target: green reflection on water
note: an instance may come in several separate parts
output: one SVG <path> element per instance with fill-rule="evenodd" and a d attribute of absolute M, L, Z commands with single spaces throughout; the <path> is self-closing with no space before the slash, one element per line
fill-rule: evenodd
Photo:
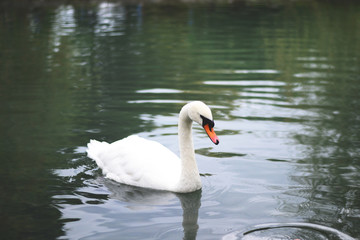
<path fill-rule="evenodd" d="M 253 136 L 267 133 L 242 132 L 239 119 L 255 124 L 289 123 L 296 131 L 289 130 L 288 141 L 297 149 L 294 158 L 283 159 L 274 152 L 266 158 L 274 162 L 296 163 L 295 171 L 288 176 L 304 188 L 300 190 L 301 197 L 305 199 L 299 208 L 290 202 L 279 211 L 292 212 L 319 223 L 325 222 L 354 236 L 359 236 L 359 229 L 351 227 L 359 225 L 359 158 L 360 138 L 359 69 L 360 37 L 358 15 L 360 9 L 357 3 L 325 3 L 316 1 L 308 2 L 282 3 L 267 5 L 245 3 L 210 5 L 140 5 L 84 3 L 66 4 L 59 2 L 53 4 L 5 5 L 0 11 L 0 93 L 1 161 L 0 176 L 2 233 L 9 239 L 31 238 L 50 239 L 65 235 L 64 223 L 79 219 L 61 219 L 61 202 L 53 199 L 54 195 L 73 195 L 75 190 L 85 185 L 86 181 L 94 178 L 90 171 L 97 167 L 75 149 L 84 145 L 91 138 L 113 141 L 133 133 L 154 132 L 155 136 L 176 135 L 176 114 L 184 101 L 201 99 L 213 106 L 215 116 L 223 123 L 221 133 L 225 138 L 245 134 Z M 228 159 L 248 157 L 246 150 L 239 150 L 237 141 L 223 152 L 216 153 L 216 149 L 200 148 L 197 153 L 211 158 Z M 53 169 L 74 169 L 73 175 L 58 176 L 53 174 Z M 245 107 L 261 107 L 261 111 L 252 112 Z M 82 200 L 73 200 L 69 205 L 83 204 Z M 286 194 L 298 196 L 299 192 L 290 190 Z M 156 116 L 163 116 L 161 123 L 156 122 Z M 171 132 L 159 132 L 162 127 Z M 155 89 L 168 89 L 165 93 Z M 103 202 L 103 197 L 93 202 Z"/>

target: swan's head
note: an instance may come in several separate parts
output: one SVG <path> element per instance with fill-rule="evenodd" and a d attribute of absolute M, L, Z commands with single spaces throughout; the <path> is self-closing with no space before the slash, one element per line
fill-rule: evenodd
<path fill-rule="evenodd" d="M 219 140 L 215 133 L 214 128 L 214 123 L 211 110 L 210 109 L 207 105 L 200 101 L 195 101 L 188 104 L 188 115 L 191 120 L 198 123 L 198 124 L 202 126 L 208 135 L 211 140 L 215 145 L 219 144 Z"/>

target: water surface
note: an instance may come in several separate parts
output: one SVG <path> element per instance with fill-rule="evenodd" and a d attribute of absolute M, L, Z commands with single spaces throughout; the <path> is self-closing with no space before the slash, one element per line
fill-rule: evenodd
<path fill-rule="evenodd" d="M 243 1 L 231 3 L 170 3 L 66 2 L 3 2 L 0 11 L 0 118 L 1 140 L 0 197 L 1 233 L 7 239 L 239 239 L 241 234 L 263 224 L 302 223 L 308 227 L 288 228 L 273 228 L 243 239 L 336 239 L 334 234 L 320 232 L 308 226 L 323 226 L 360 239 L 360 32 L 359 19 L 360 5 L 356 2 L 287 1 L 261 2 Z M 90 138 L 113 142 L 134 133 L 158 141 L 178 154 L 177 131 L 177 117 L 182 105 L 191 100 L 202 100 L 212 108 L 220 143 L 217 147 L 210 142 L 200 126 L 194 126 L 194 141 L 203 190 L 188 194 L 176 194 L 136 188 L 118 184 L 105 178 L 94 162 L 86 156 L 86 145 Z"/>

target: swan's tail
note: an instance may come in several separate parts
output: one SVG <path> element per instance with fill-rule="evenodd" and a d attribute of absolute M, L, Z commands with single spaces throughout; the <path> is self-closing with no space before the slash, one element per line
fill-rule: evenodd
<path fill-rule="evenodd" d="M 103 168 L 103 163 L 99 156 L 104 149 L 109 145 L 107 142 L 100 142 L 96 140 L 90 140 L 90 141 L 87 145 L 87 151 L 88 157 L 96 161 L 97 165 L 101 168 Z"/>

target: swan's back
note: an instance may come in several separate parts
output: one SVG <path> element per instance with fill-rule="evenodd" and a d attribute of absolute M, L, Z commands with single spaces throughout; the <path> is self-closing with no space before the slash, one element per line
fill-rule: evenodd
<path fill-rule="evenodd" d="M 171 191 L 174 190 L 180 179 L 181 169 L 181 163 L 179 158 L 172 152 L 158 142 L 147 140 L 136 135 L 133 135 L 110 144 L 105 142 L 99 142 L 92 139 L 88 145 L 88 156 L 96 161 L 97 165 L 101 168 L 104 174 L 107 177 L 121 183 L 138 186 Z"/>

